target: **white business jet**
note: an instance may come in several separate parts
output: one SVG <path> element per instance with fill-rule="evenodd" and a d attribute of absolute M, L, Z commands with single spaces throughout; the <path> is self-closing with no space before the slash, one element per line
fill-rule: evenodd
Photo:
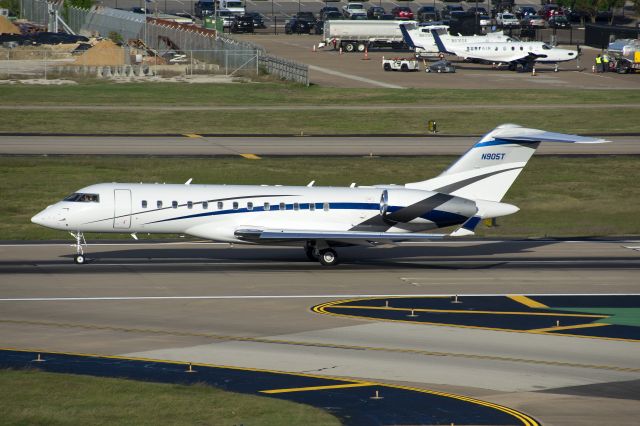
<path fill-rule="evenodd" d="M 580 143 L 599 143 L 605 140 L 543 131 L 505 124 L 491 131 L 440 175 L 432 179 L 399 185 L 352 186 L 343 188 L 306 186 L 229 185 L 192 185 L 190 180 L 183 184 L 102 183 L 83 188 L 34 216 L 31 222 L 54 229 L 69 231 L 76 239 L 75 263 L 84 263 L 84 232 L 116 233 L 162 233 L 178 233 L 218 241 L 236 243 L 304 246 L 306 255 L 326 266 L 339 263 L 335 247 L 358 245 L 368 245 L 443 238 L 446 234 L 428 234 L 423 232 L 439 228 L 460 225 L 450 236 L 471 235 L 481 219 L 501 217 L 519 211 L 516 206 L 500 202 L 541 142 Z"/>
<path fill-rule="evenodd" d="M 462 35 L 455 36 L 448 33 L 449 26 L 439 25 L 413 27 L 403 24 L 400 25 L 404 41 L 409 47 L 415 51 L 417 57 L 423 57 L 437 55 L 440 51 L 431 32 L 436 31 L 439 35 L 441 39 L 446 40 L 448 44 L 456 45 L 460 44 L 486 42 L 490 41 L 494 42 L 513 41 L 517 40 L 505 34 L 501 31 L 488 33 L 484 35 L 460 36 Z"/>
<path fill-rule="evenodd" d="M 507 64 L 509 69 L 513 71 L 519 68 L 524 71 L 531 71 L 536 63 L 552 63 L 556 65 L 554 71 L 558 72 L 558 63 L 577 59 L 579 52 L 554 47 L 542 42 L 500 41 L 492 41 L 464 43 L 453 43 L 440 37 L 436 31 L 432 31 L 433 38 L 440 52 L 454 55 L 466 59 L 488 63 Z"/>

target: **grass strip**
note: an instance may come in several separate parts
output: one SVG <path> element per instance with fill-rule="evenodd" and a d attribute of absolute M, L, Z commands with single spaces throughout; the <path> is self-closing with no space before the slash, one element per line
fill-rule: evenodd
<path fill-rule="evenodd" d="M 88 134 L 174 134 L 197 133 L 250 134 L 295 134 L 320 135 L 343 134 L 405 134 L 426 133 L 428 120 L 436 120 L 440 134 L 477 134 L 484 133 L 503 123 L 513 123 L 535 128 L 573 133 L 597 133 L 613 134 L 623 132 L 640 132 L 640 120 L 628 119 L 638 114 L 638 110 L 630 108 L 605 109 L 587 108 L 581 109 L 515 110 L 470 109 L 454 109 L 428 111 L 412 110 L 375 111 L 369 110 L 344 110 L 335 112 L 322 110 L 298 110 L 276 111 L 263 110 L 247 111 L 143 111 L 139 112 L 103 111 L 87 112 L 56 110 L 4 110 L 0 122 L 0 132 L 30 132 Z"/>
<path fill-rule="evenodd" d="M 176 425 L 213 424 L 236 425 L 282 425 L 286 424 L 339 425 L 338 419 L 319 409 L 301 404 L 269 398 L 233 393 L 202 385 L 178 385 L 144 382 L 129 380 L 29 371 L 2 370 L 0 374 L 0 401 L 3 425 L 150 425 L 167 424 Z"/>
<path fill-rule="evenodd" d="M 165 105 L 330 105 L 362 105 L 385 104 L 409 105 L 422 104 L 474 104 L 478 105 L 495 104 L 557 104 L 559 109 L 564 104 L 619 104 L 640 103 L 640 90 L 613 90 L 604 92 L 599 90 L 518 90 L 516 97 L 513 90 L 475 89 L 405 89 L 336 88 L 315 86 L 305 87 L 301 85 L 281 83 L 229 84 L 129 83 L 125 84 L 110 82 L 90 82 L 71 86 L 42 86 L 8 85 L 0 86 L 0 97 L 5 105 Z"/>
<path fill-rule="evenodd" d="M 69 239 L 68 233 L 43 228 L 29 222 L 34 214 L 82 187 L 101 182 L 152 182 L 182 183 L 192 177 L 196 183 L 210 183 L 305 185 L 313 179 L 318 186 L 347 186 L 354 182 L 360 185 L 413 182 L 438 175 L 455 158 L 447 156 L 421 157 L 348 157 L 327 158 L 319 157 L 265 158 L 255 161 L 232 157 L 215 158 L 91 157 L 72 157 L 0 157 L 0 193 L 6 194 L 0 206 L 0 235 L 6 240 Z M 522 208 L 518 213 L 498 220 L 499 227 L 490 228 L 478 227 L 480 236 L 553 237 L 640 235 L 640 186 L 633 183 L 640 181 L 640 170 L 637 157 L 623 156 L 575 157 L 534 156 L 504 199 Z M 115 234 L 99 234 L 89 238 L 113 238 Z"/>

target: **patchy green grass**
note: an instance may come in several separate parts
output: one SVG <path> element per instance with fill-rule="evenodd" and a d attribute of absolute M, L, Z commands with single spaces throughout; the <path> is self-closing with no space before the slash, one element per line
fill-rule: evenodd
<path fill-rule="evenodd" d="M 162 106 L 181 105 L 248 105 L 252 106 L 275 105 L 376 105 L 385 104 L 414 105 L 418 104 L 429 105 L 435 101 L 439 104 L 471 104 L 482 105 L 498 103 L 513 104 L 557 104 L 559 108 L 566 103 L 583 104 L 627 104 L 640 102 L 640 90 L 611 91 L 587 90 L 525 90 L 511 91 L 479 89 L 402 89 L 336 88 L 315 86 L 305 87 L 301 85 L 284 83 L 238 84 L 132 83 L 124 84 L 109 82 L 92 82 L 71 86 L 35 86 L 13 85 L 0 86 L 0 97 L 5 104 L 52 105 L 154 105 Z"/>
<path fill-rule="evenodd" d="M 483 109 L 474 107 L 426 111 L 413 109 L 380 111 L 359 109 L 334 111 L 328 110 L 292 110 L 190 111 L 93 111 L 87 112 L 63 110 L 4 110 L 0 122 L 0 132 L 26 132 L 100 134 L 182 134 L 187 133 L 260 134 L 295 134 L 320 135 L 343 134 L 406 134 L 427 133 L 427 120 L 436 120 L 440 134 L 482 134 L 503 123 L 515 123 L 525 126 L 553 131 L 576 133 L 598 133 L 640 132 L 640 120 L 628 119 L 637 115 L 640 110 L 631 108 L 603 109 L 592 108 L 535 110 L 519 109 Z"/>
<path fill-rule="evenodd" d="M 28 371 L 2 370 L 0 374 L 0 401 L 3 425 L 156 425 L 160 424 L 185 425 L 276 425 L 293 424 L 324 425 L 340 425 L 338 419 L 323 411 L 309 406 L 276 399 L 228 392 L 202 385 L 189 386 L 143 382 L 130 380 Z"/>
<path fill-rule="evenodd" d="M 0 193 L 7 194 L 0 205 L 0 235 L 6 240 L 69 239 L 66 233 L 43 228 L 30 223 L 30 217 L 42 209 L 80 188 L 97 182 L 162 182 L 181 183 L 192 177 L 195 183 L 212 183 L 305 185 L 313 179 L 321 186 L 348 186 L 352 181 L 362 185 L 384 183 L 404 183 L 430 178 L 440 173 L 454 158 L 450 157 L 407 157 L 269 158 L 253 161 L 233 157 L 213 158 L 151 158 L 81 157 L 0 157 Z M 541 237 L 640 235 L 640 186 L 633 183 L 640 181 L 640 170 L 637 156 L 574 157 L 534 156 L 503 201 L 519 205 L 521 212 L 501 219 L 497 228 L 479 228 L 479 235 L 496 236 Z M 90 238 L 113 238 L 113 234 L 102 234 Z"/>

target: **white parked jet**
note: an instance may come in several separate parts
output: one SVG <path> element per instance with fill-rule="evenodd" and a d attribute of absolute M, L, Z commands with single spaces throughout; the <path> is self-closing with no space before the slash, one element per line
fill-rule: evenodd
<path fill-rule="evenodd" d="M 463 43 L 456 44 L 440 37 L 436 31 L 431 32 L 440 52 L 451 54 L 466 59 L 490 63 L 508 64 L 509 70 L 515 70 L 520 66 L 523 71 L 530 71 L 536 63 L 556 63 L 555 71 L 558 71 L 557 63 L 577 59 L 579 52 L 554 47 L 542 42 L 500 41 L 494 41 Z"/>
<path fill-rule="evenodd" d="M 489 33 L 485 35 L 461 36 L 453 36 L 448 33 L 449 26 L 443 25 L 412 27 L 405 24 L 400 24 L 401 31 L 405 42 L 409 47 L 413 49 L 418 57 L 437 55 L 440 51 L 431 32 L 436 31 L 442 39 L 453 45 L 491 41 L 495 42 L 510 41 L 517 41 L 517 40 L 504 34 L 502 31 Z"/>
<path fill-rule="evenodd" d="M 401 185 L 382 185 L 341 188 L 305 186 L 227 185 L 210 185 L 170 184 L 101 183 L 83 188 L 34 216 L 32 222 L 50 228 L 69 231 L 76 239 L 76 263 L 85 263 L 84 249 L 84 232 L 126 233 L 179 233 L 212 240 L 234 243 L 283 245 L 303 245 L 309 259 L 319 260 L 323 265 L 334 265 L 339 261 L 334 247 L 353 245 L 371 245 L 404 241 L 437 239 L 446 235 L 420 233 L 438 228 L 461 225 L 451 236 L 470 235 L 481 219 L 504 216 L 519 211 L 516 206 L 500 202 L 541 142 L 599 143 L 605 140 L 543 131 L 505 124 L 491 131 L 440 175 L 432 179 Z"/>

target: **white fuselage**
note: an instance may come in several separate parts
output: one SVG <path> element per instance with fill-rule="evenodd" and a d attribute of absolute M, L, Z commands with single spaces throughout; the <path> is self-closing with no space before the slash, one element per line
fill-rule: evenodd
<path fill-rule="evenodd" d="M 556 63 L 577 59 L 577 52 L 571 50 L 552 47 L 542 42 L 524 42 L 518 41 L 496 42 L 487 41 L 486 43 L 469 43 L 457 45 L 450 44 L 443 40 L 447 49 L 461 58 L 481 60 L 489 62 L 495 62 L 508 63 L 523 60 L 530 56 L 535 56 L 535 62 L 550 63 Z"/>
<path fill-rule="evenodd" d="M 425 26 L 407 30 L 415 46 L 415 51 L 417 55 L 429 55 L 438 54 L 439 50 L 432 34 L 430 30 L 436 30 L 447 46 L 458 46 L 463 44 L 491 42 L 505 42 L 513 39 L 506 35 L 501 31 L 499 32 L 489 33 L 485 35 L 461 36 L 456 36 L 448 34 L 448 26 Z"/>
<path fill-rule="evenodd" d="M 445 209 L 434 209 L 405 222 L 370 229 L 363 222 L 380 215 L 381 196 L 386 189 L 375 187 L 331 188 L 323 187 L 222 185 L 131 184 L 108 183 L 89 186 L 78 191 L 79 197 L 90 196 L 93 201 L 60 201 L 34 216 L 32 222 L 51 228 L 73 232 L 124 233 L 179 233 L 218 241 L 241 242 L 233 233 L 239 229 L 278 229 L 316 231 L 339 231 L 362 230 L 388 232 L 414 232 L 462 223 L 467 217 Z M 390 196 L 389 211 L 411 205 L 435 194 L 431 191 L 408 189 L 398 185 L 397 189 L 388 189 Z M 474 206 L 465 216 L 474 215 Z"/>

